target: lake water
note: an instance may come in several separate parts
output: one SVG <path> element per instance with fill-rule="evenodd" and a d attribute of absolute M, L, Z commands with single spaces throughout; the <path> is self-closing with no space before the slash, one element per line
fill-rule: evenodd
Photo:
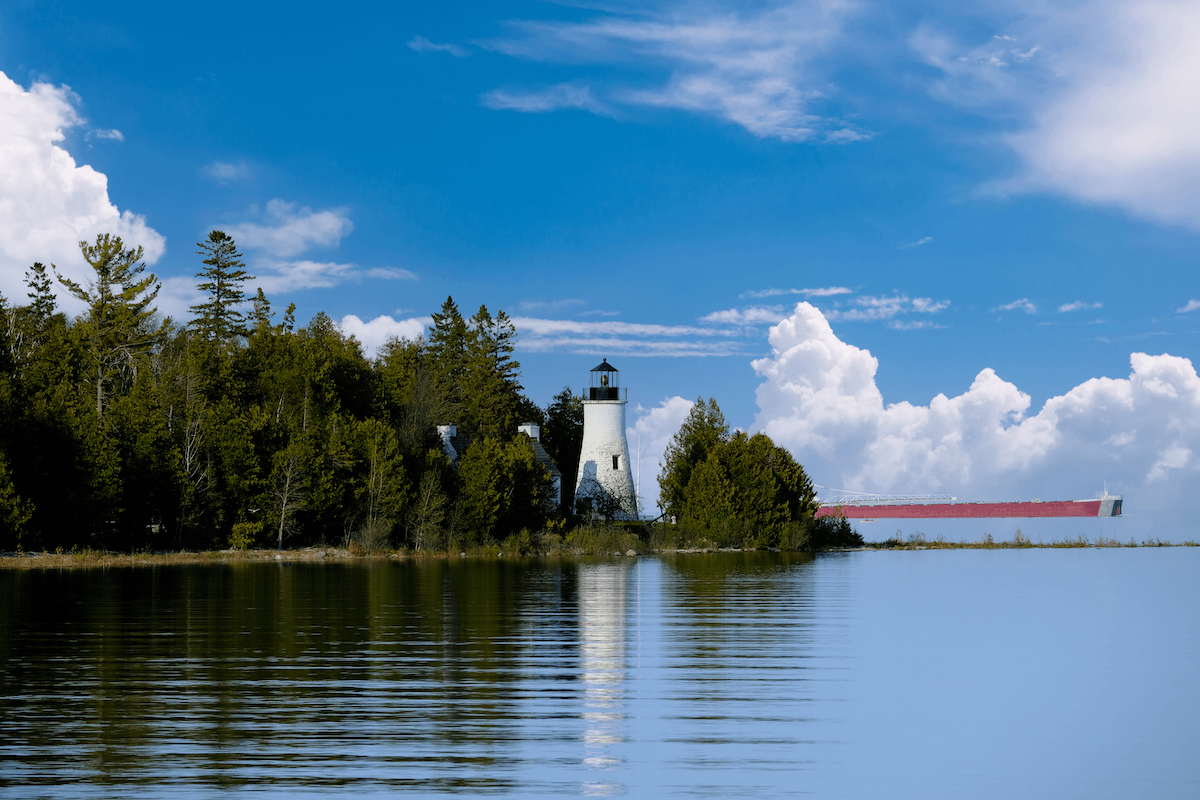
<path fill-rule="evenodd" d="M 559 562 L 474 560 L 357 564 L 277 564 L 0 573 L 0 795 L 24 797 L 219 797 L 238 790 L 293 796 L 579 795 L 906 798 L 1179 798 L 1200 796 L 1200 548 L 870 552 L 806 556 L 767 553 L 717 554 Z"/>

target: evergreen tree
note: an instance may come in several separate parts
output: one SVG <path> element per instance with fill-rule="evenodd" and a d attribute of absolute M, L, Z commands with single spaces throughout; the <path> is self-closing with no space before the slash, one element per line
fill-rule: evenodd
<path fill-rule="evenodd" d="M 569 386 L 565 388 L 553 398 L 545 413 L 546 422 L 542 432 L 542 444 L 562 474 L 562 501 L 564 509 L 574 508 L 574 492 L 583 437 L 583 399 L 581 395 L 575 395 Z"/>
<path fill-rule="evenodd" d="M 251 318 L 254 322 L 254 326 L 256 330 L 269 327 L 271 319 L 273 315 L 270 309 L 270 303 L 260 286 L 258 287 L 252 302 L 252 311 Z"/>
<path fill-rule="evenodd" d="M 435 384 L 440 401 L 438 410 L 443 424 L 456 424 L 464 434 L 468 434 L 461 418 L 465 390 L 464 379 L 466 368 L 467 326 L 452 297 L 448 296 L 440 311 L 433 314 L 427 348 Z"/>
<path fill-rule="evenodd" d="M 517 331 L 504 311 L 499 311 L 494 318 L 482 304 L 468 326 L 466 346 L 466 367 L 463 378 L 465 384 L 461 417 L 468 436 L 491 436 L 506 440 L 515 432 L 522 387 L 519 383 L 520 365 L 513 357 Z"/>
<path fill-rule="evenodd" d="M 158 340 L 165 326 L 155 326 L 150 321 L 156 310 L 151 305 L 161 287 L 154 274 L 139 277 L 146 267 L 141 261 L 144 250 L 140 247 L 126 249 L 120 237 L 100 233 L 93 244 L 79 243 L 84 258 L 95 273 L 95 278 L 87 288 L 55 272 L 56 278 L 71 294 L 88 306 L 87 312 L 76 324 L 82 335 L 89 360 L 88 381 L 94 394 L 96 415 L 102 420 L 110 387 L 119 379 L 131 380 L 137 373 L 137 356 L 149 350 Z"/>
<path fill-rule="evenodd" d="M 30 302 L 28 307 L 30 314 L 35 321 L 39 332 L 43 329 L 55 312 L 56 308 L 56 297 L 51 290 L 52 285 L 46 266 L 40 262 L 35 262 L 26 274 L 25 282 L 30 288 L 28 295 Z"/>
<path fill-rule="evenodd" d="M 245 316 L 237 309 L 245 300 L 241 286 L 248 279 L 253 279 L 247 273 L 233 239 L 222 231 L 212 230 L 206 241 L 197 243 L 197 255 L 208 256 L 201 261 L 206 267 L 195 276 L 204 279 L 197 288 L 208 295 L 207 302 L 191 307 L 191 311 L 197 315 L 191 326 L 204 340 L 223 345 L 234 337 L 247 335 Z"/>
<path fill-rule="evenodd" d="M 458 472 L 460 481 L 465 531 L 471 543 L 485 544 L 501 539 L 524 528 L 536 529 L 545 518 L 545 504 L 551 488 L 549 475 L 522 436 L 506 443 L 492 437 L 482 437 L 472 442 L 459 465 Z"/>
<path fill-rule="evenodd" d="M 683 515 L 687 488 L 693 470 L 706 459 L 709 453 L 728 440 L 728 426 L 715 400 L 710 398 L 707 403 L 698 398 L 681 427 L 666 448 L 659 480 L 660 488 L 660 505 L 666 514 Z"/>

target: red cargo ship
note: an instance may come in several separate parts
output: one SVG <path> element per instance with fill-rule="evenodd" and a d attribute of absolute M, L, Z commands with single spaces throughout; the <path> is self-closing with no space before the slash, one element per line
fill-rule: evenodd
<path fill-rule="evenodd" d="M 1121 515 L 1123 495 L 1108 495 L 1107 489 L 1100 498 L 1068 501 L 960 502 L 952 497 L 894 496 L 872 495 L 840 496 L 822 503 L 815 516 L 827 516 L 839 513 L 849 519 L 904 518 L 1022 518 L 1045 517 L 1112 517 Z"/>

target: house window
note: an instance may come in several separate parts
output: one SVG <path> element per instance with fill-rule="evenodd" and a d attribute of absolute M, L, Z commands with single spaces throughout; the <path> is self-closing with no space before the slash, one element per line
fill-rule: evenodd
<path fill-rule="evenodd" d="M 612 457 L 613 463 L 613 469 L 615 470 L 619 469 L 619 456 L 615 455 Z"/>

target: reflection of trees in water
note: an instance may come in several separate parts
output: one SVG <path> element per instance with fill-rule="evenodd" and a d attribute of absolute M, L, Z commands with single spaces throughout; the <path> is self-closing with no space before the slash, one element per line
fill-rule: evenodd
<path fill-rule="evenodd" d="M 283 783 L 333 786 L 400 778 L 403 785 L 445 789 L 506 790 L 521 784 L 529 682 L 547 678 L 564 689 L 541 690 L 559 703 L 574 697 L 579 658 L 573 570 L 466 560 L 353 565 L 273 564 L 14 574 L 0 626 L 0 683 L 14 692 L 0 701 L 0 717 L 10 751 L 27 753 L 6 777 L 15 783 L 30 780 L 35 768 L 42 781 L 157 782 L 169 779 L 230 786 Z M 12 697 L 21 696 L 18 728 Z"/>
<path fill-rule="evenodd" d="M 616 770 L 621 760 L 611 752 L 611 747 L 623 741 L 625 645 L 625 612 L 627 580 L 630 566 L 628 562 L 581 564 L 578 572 L 581 662 L 584 685 L 584 763 L 593 770 L 603 771 Z M 584 781 L 583 794 L 596 795 L 623 793 L 623 787 L 612 778 L 597 776 L 596 780 Z"/>
<path fill-rule="evenodd" d="M 815 560 L 811 553 L 742 552 L 664 556 L 664 608 L 673 609 L 666 632 L 667 647 L 682 668 L 674 675 L 682 697 L 697 701 L 754 701 L 778 696 L 786 680 L 802 677 L 795 671 L 811 653 L 814 636 L 811 629 L 821 599 L 816 595 L 809 567 Z M 743 680 L 735 687 L 721 684 L 736 665 Z"/>

